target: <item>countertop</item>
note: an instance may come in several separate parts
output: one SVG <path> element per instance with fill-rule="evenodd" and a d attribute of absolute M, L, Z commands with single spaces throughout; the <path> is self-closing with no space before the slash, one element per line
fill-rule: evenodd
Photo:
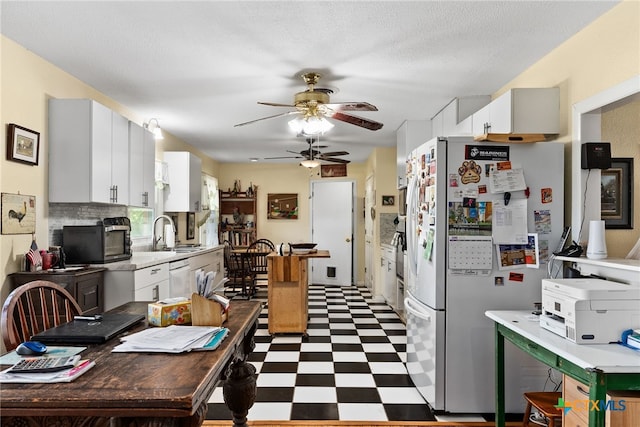
<path fill-rule="evenodd" d="M 209 247 L 199 247 L 196 249 L 185 252 L 167 251 L 137 251 L 133 250 L 133 254 L 130 260 L 102 264 L 91 264 L 90 267 L 100 267 L 112 271 L 121 271 L 136 270 L 156 265 L 185 259 L 200 255 L 217 250 L 222 250 L 225 245 L 218 245 Z"/>

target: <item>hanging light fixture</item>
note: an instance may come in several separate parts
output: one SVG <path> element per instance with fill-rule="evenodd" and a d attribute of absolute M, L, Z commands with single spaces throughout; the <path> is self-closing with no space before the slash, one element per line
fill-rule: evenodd
<path fill-rule="evenodd" d="M 149 122 L 143 124 L 143 128 L 147 129 L 153 133 L 156 140 L 159 140 L 164 139 L 162 131 L 159 125 L 158 119 L 154 118 L 150 118 Z"/>
<path fill-rule="evenodd" d="M 320 164 L 321 163 L 317 160 L 313 159 L 307 159 L 300 162 L 300 165 L 305 167 L 309 169 L 312 169 L 319 166 Z"/>
<path fill-rule="evenodd" d="M 320 161 L 314 158 L 314 154 L 315 152 L 313 148 L 313 139 L 312 137 L 309 146 L 309 158 L 304 160 L 300 162 L 300 165 L 310 169 L 316 168 L 321 165 Z M 315 141 L 319 148 L 319 134 L 316 134 Z"/>

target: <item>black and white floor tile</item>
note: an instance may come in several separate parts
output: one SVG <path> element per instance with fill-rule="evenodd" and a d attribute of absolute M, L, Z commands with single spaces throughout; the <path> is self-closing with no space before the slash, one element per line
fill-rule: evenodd
<path fill-rule="evenodd" d="M 258 372 L 256 400 L 248 415 L 249 420 L 348 420 L 371 421 L 434 421 L 438 419 L 414 386 L 405 368 L 406 354 L 406 337 L 405 326 L 395 312 L 384 302 L 373 299 L 368 289 L 360 287 L 330 287 L 311 285 L 309 289 L 309 323 L 306 338 L 299 334 L 278 334 L 272 337 L 267 330 L 267 296 L 265 287 L 260 287 L 255 298 L 264 302 L 265 306 L 259 319 L 259 328 L 255 337 L 256 347 L 249 359 Z M 207 420 L 231 420 L 231 415 L 223 400 L 221 387 L 217 387 L 210 399 Z M 482 417 L 465 418 L 469 421 L 485 421 Z"/>

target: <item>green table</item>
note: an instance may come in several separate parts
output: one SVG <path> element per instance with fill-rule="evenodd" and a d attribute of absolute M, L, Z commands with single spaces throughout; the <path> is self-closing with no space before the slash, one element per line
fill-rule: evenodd
<path fill-rule="evenodd" d="M 640 353 L 617 344 L 599 344 L 579 345 L 540 327 L 536 316 L 526 311 L 488 311 L 484 314 L 495 322 L 496 368 L 496 427 L 505 427 L 504 343 L 506 339 L 525 352 L 541 362 L 585 384 L 590 390 L 589 401 L 605 401 L 608 390 L 640 390 Z M 589 427 L 605 427 L 605 411 L 600 411 L 589 411 Z"/>

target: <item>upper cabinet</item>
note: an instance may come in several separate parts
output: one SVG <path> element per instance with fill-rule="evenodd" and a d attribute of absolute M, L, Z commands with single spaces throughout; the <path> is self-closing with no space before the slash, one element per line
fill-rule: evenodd
<path fill-rule="evenodd" d="M 165 164 L 166 162 L 168 169 L 168 185 L 165 189 L 164 196 L 164 210 L 168 212 L 193 212 L 201 210 L 201 159 L 195 155 L 189 152 L 168 152 L 163 153 Z"/>
<path fill-rule="evenodd" d="M 431 119 L 432 125 L 432 137 L 447 136 L 472 135 L 472 115 L 489 103 L 491 99 L 489 95 L 478 95 L 476 96 L 471 96 L 455 98 L 450 102 Z"/>
<path fill-rule="evenodd" d="M 406 164 L 407 154 L 420 145 L 430 139 L 430 122 L 427 120 L 405 120 L 396 132 L 397 144 L 397 188 L 402 188 L 407 185 L 406 178 Z"/>
<path fill-rule="evenodd" d="M 49 202 L 85 202 L 108 203 L 126 205 L 129 201 L 128 172 L 129 168 L 128 137 L 128 120 L 95 101 L 88 99 L 50 99 L 49 104 Z"/>
<path fill-rule="evenodd" d="M 547 135 L 554 135 L 560 133 L 560 99 L 559 88 L 516 88 L 510 90 L 494 100 L 473 115 L 473 134 L 476 140 L 485 140 L 509 142 L 533 142 L 547 139 Z"/>
<path fill-rule="evenodd" d="M 155 200 L 155 141 L 153 133 L 133 122 L 129 121 L 129 179 L 129 206 L 146 207 L 153 208 Z"/>

